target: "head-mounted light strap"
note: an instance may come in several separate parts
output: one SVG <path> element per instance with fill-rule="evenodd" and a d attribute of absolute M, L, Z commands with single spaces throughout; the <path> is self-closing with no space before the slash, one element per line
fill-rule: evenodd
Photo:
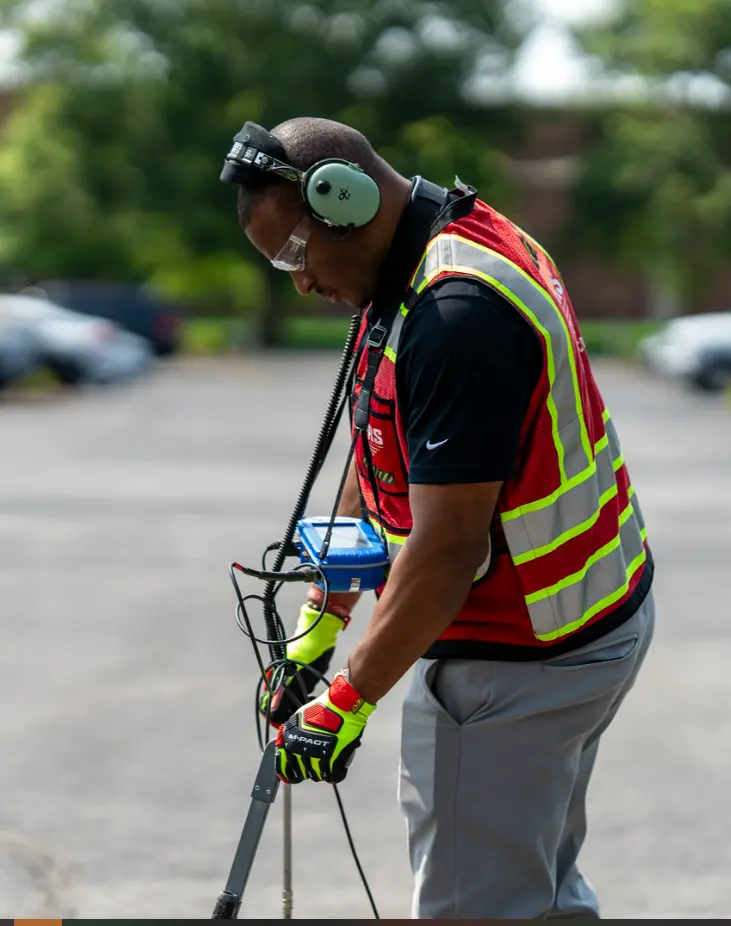
<path fill-rule="evenodd" d="M 301 171 L 286 163 L 286 153 L 282 144 L 277 138 L 256 123 L 247 122 L 234 138 L 232 147 L 226 156 L 224 168 L 221 178 L 224 182 L 245 183 L 255 187 L 266 183 L 265 177 L 269 172 L 293 182 L 301 182 L 303 176 Z"/>

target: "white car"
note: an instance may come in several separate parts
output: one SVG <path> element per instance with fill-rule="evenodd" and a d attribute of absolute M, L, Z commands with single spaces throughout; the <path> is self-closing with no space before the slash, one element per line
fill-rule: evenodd
<path fill-rule="evenodd" d="M 694 389 L 710 392 L 722 391 L 731 385 L 731 312 L 719 312 L 680 317 L 673 319 L 659 332 L 644 339 L 639 344 L 640 355 L 648 368 L 661 377 L 679 380 Z"/>
<path fill-rule="evenodd" d="M 133 377 L 145 371 L 151 364 L 153 357 L 152 349 L 146 340 L 122 329 L 112 322 L 92 316 L 80 314 L 59 306 L 48 300 L 35 296 L 19 294 L 0 294 L 0 315 L 25 327 L 34 337 L 41 360 L 64 384 L 71 385 L 85 383 L 109 383 Z"/>
<path fill-rule="evenodd" d="M 35 340 L 31 333 L 23 326 L 10 319 L 5 319 L 0 312 L 0 390 L 23 379 L 27 375 L 40 365 L 40 360 Z"/>

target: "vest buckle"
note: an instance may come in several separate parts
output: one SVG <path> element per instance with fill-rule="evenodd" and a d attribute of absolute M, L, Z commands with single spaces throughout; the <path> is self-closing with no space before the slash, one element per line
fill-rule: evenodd
<path fill-rule="evenodd" d="M 369 333 L 369 335 L 366 343 L 369 348 L 381 348 L 388 333 L 388 331 L 379 321 Z"/>

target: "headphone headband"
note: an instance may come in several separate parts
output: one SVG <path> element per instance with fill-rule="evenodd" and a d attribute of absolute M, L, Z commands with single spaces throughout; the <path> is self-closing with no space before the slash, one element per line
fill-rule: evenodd
<path fill-rule="evenodd" d="M 243 184 L 250 187 L 259 187 L 267 185 L 266 172 L 275 171 L 285 178 L 298 181 L 302 173 L 286 163 L 286 153 L 280 141 L 256 123 L 246 122 L 242 128 L 234 137 L 232 147 L 226 156 L 220 179 L 224 183 Z"/>

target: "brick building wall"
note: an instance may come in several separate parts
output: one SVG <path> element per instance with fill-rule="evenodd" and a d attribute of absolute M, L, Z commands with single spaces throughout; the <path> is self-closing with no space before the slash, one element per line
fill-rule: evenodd
<path fill-rule="evenodd" d="M 535 111 L 533 119 L 527 120 L 524 138 L 511 153 L 513 174 L 522 193 L 508 216 L 540 241 L 558 262 L 579 318 L 651 318 L 653 311 L 653 294 L 647 281 L 603 263 L 599 257 L 572 257 L 570 249 L 571 231 L 570 193 L 578 162 L 584 152 L 595 142 L 589 120 L 574 111 Z M 731 268 L 716 275 L 708 290 L 683 307 L 686 313 L 731 311 Z"/>

